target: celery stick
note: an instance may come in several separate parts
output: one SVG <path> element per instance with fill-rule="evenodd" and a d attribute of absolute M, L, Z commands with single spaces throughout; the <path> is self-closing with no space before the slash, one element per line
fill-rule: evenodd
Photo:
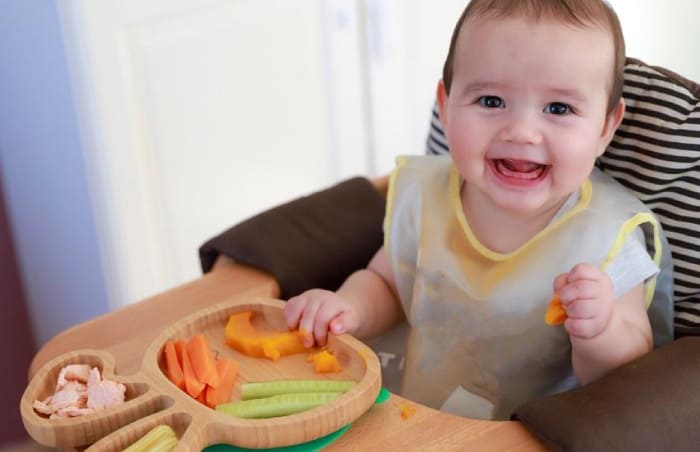
<path fill-rule="evenodd" d="M 176 437 L 165 437 L 160 440 L 150 448 L 149 447 L 148 452 L 169 452 L 173 450 L 177 444 L 178 441 Z"/>
<path fill-rule="evenodd" d="M 341 395 L 341 392 L 312 392 L 310 393 L 296 393 L 275 395 L 268 397 L 223 404 L 217 405 L 216 410 L 225 414 L 236 417 L 245 418 L 266 418 L 283 416 L 300 412 L 319 406 L 331 401 Z"/>
<path fill-rule="evenodd" d="M 123 452 L 138 452 L 151 451 L 155 445 L 165 438 L 174 438 L 176 441 L 176 435 L 173 429 L 167 425 L 157 425 L 130 446 L 123 450 Z"/>
<path fill-rule="evenodd" d="M 345 392 L 356 384 L 354 381 L 339 380 L 277 380 L 271 381 L 244 383 L 241 386 L 241 400 L 248 400 L 283 394 L 300 393 L 327 392 Z"/>

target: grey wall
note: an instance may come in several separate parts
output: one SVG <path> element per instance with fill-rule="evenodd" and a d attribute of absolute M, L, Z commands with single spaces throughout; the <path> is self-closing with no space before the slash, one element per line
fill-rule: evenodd
<path fill-rule="evenodd" d="M 89 194 L 55 0 L 0 0 L 0 167 L 7 211 L 36 344 L 41 345 L 63 329 L 107 311 L 108 306 Z"/>

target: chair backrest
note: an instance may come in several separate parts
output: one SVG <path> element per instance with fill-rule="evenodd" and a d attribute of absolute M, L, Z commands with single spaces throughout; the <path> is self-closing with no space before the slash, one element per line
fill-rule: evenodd
<path fill-rule="evenodd" d="M 675 324 L 676 336 L 700 333 L 700 86 L 664 68 L 650 66 L 638 60 L 628 58 L 625 68 L 624 97 L 627 111 L 608 149 L 596 164 L 632 191 L 657 214 L 668 239 L 674 263 L 674 278 Z M 434 106 L 426 148 L 428 154 L 442 154 L 450 152 Z"/>

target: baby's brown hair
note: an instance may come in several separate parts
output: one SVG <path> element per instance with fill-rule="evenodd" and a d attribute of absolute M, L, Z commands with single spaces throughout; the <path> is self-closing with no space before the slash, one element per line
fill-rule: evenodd
<path fill-rule="evenodd" d="M 614 65 L 612 69 L 612 82 L 608 100 L 607 113 L 611 113 L 618 103 L 622 95 L 625 58 L 625 44 L 619 19 L 613 9 L 603 0 L 471 0 L 457 22 L 452 35 L 449 51 L 443 67 L 443 81 L 446 93 L 449 94 L 453 74 L 454 54 L 458 36 L 463 25 L 468 19 L 477 17 L 498 19 L 514 17 L 522 17 L 537 21 L 544 18 L 555 20 L 580 27 L 587 27 L 593 25 L 598 25 L 611 32 L 614 46 Z"/>

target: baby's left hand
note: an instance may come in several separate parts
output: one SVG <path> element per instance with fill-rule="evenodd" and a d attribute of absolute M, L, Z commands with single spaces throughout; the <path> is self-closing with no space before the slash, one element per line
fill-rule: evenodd
<path fill-rule="evenodd" d="M 567 314 L 567 319 L 564 325 L 571 338 L 589 339 L 597 336 L 606 329 L 610 321 L 614 306 L 614 293 L 611 280 L 602 270 L 590 264 L 582 263 L 574 266 L 569 272 L 557 276 L 554 281 L 554 292 L 558 293 L 562 304 Z"/>

